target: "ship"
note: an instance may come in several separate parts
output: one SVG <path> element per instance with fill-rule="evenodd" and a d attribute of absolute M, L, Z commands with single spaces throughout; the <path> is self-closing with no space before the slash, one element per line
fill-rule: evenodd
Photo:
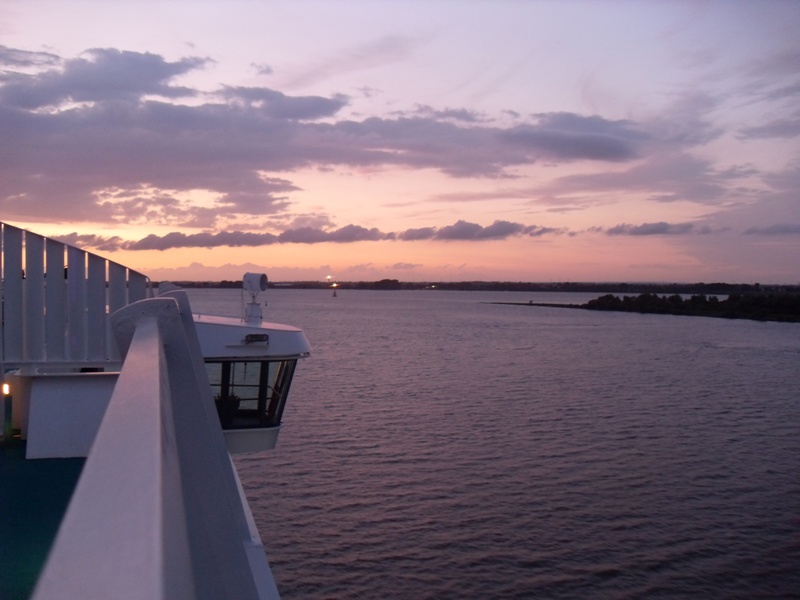
<path fill-rule="evenodd" d="M 145 274 L 80 248 L 4 222 L 0 224 L 2 303 L 0 330 L 0 371 L 2 378 L 0 449 L 0 599 L 100 599 L 279 599 L 279 592 L 232 457 L 237 453 L 266 451 L 275 448 L 297 363 L 311 354 L 310 344 L 301 328 L 264 321 L 259 295 L 269 287 L 266 274 L 245 273 L 241 291 L 249 300 L 239 318 L 192 313 L 187 291 L 171 285 L 154 286 Z"/>

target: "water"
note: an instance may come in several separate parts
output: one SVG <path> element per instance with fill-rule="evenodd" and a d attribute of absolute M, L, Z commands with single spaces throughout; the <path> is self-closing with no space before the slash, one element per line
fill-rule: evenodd
<path fill-rule="evenodd" d="M 790 598 L 800 592 L 800 325 L 483 304 L 487 301 L 583 302 L 594 296 L 522 293 L 341 291 L 337 299 L 320 290 L 269 290 L 268 319 L 303 326 L 313 346 L 313 356 L 299 365 L 276 451 L 239 457 L 237 463 L 283 599 L 618 598 Z M 190 290 L 194 309 L 238 315 L 239 292 L 227 290 Z"/>

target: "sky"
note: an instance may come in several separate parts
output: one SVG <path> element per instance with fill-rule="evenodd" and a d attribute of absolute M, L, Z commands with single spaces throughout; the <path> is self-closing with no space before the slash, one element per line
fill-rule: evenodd
<path fill-rule="evenodd" d="M 71 0 L 3 0 L 0 4 L 0 220 L 83 247 L 149 275 L 154 280 L 236 280 L 246 271 L 266 272 L 271 280 L 410 281 L 638 281 L 800 283 L 800 2 L 788 0 L 739 1 L 351 0 Z"/>

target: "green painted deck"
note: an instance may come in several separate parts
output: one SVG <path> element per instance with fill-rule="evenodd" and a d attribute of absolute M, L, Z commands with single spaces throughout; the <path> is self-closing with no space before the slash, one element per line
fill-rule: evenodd
<path fill-rule="evenodd" d="M 25 460 L 25 443 L 15 439 L 0 442 L 0 600 L 23 600 L 29 598 L 44 563 L 85 462 L 85 458 Z"/>

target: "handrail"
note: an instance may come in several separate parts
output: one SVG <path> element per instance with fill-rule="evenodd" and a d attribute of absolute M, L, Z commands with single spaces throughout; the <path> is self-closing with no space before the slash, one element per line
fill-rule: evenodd
<path fill-rule="evenodd" d="M 278 599 L 278 593 L 220 429 L 185 292 L 172 292 L 168 296 L 136 302 L 112 315 L 112 321 L 119 346 L 125 357 L 118 381 L 33 598 L 37 600 L 109 598 L 151 599 L 209 598 Z"/>
<path fill-rule="evenodd" d="M 145 275 L 97 255 L 0 221 L 0 246 L 2 253 L 0 264 L 0 279 L 2 283 L 2 319 L 0 323 L 0 368 L 34 369 L 42 365 L 101 366 L 110 361 L 119 361 L 119 353 L 113 342 L 107 316 L 128 304 L 151 296 L 149 281 Z"/>

